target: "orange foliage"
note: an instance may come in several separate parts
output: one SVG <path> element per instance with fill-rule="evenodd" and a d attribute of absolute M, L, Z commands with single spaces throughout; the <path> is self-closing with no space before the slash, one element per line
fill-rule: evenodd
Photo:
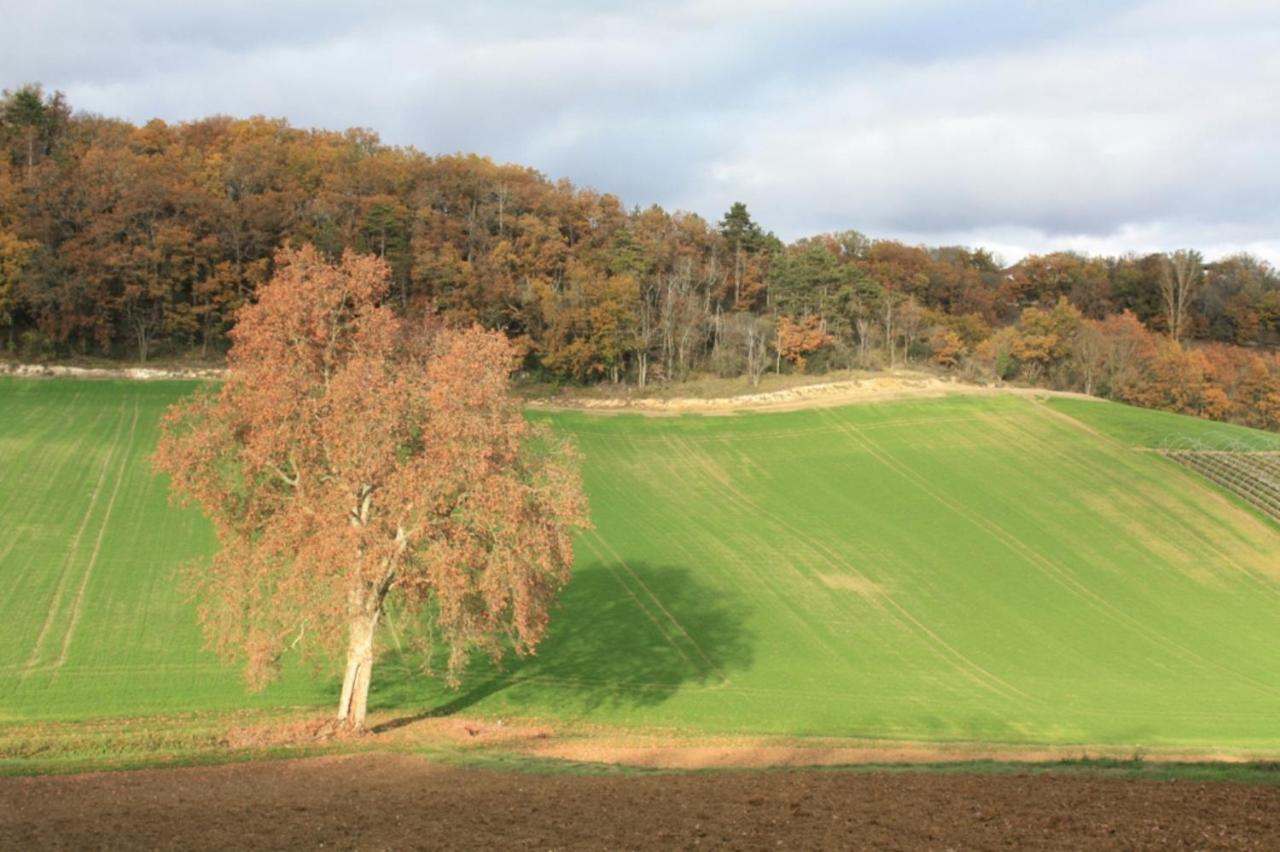
<path fill-rule="evenodd" d="M 407 318 L 433 312 L 453 327 L 480 325 L 516 340 L 522 368 L 576 381 L 678 379 L 702 368 L 737 369 L 758 359 L 725 359 L 725 319 L 740 313 L 754 343 L 759 324 L 778 323 L 777 352 L 800 369 L 813 369 L 805 356 L 836 339 L 868 364 L 877 342 L 890 365 L 928 353 L 941 365 L 956 366 L 966 353 L 997 377 L 1087 389 L 1141 404 L 1259 424 L 1275 424 L 1280 386 L 1273 351 L 1280 345 L 1280 272 L 1245 253 L 1186 268 L 1195 274 L 1170 277 L 1170 256 L 1098 258 L 1066 253 L 1028 256 L 1006 269 L 980 248 L 911 246 L 849 232 L 812 237 L 784 246 L 736 202 L 718 224 L 656 207 L 628 211 L 617 198 L 474 155 L 429 156 L 384 144 L 368 130 L 301 130 L 279 119 L 217 117 L 177 124 L 154 121 L 141 125 L 71 111 L 64 98 L 24 86 L 23 108 L 43 115 L 35 125 L 0 138 L 0 345 L 21 359 L 100 354 L 146 359 L 156 354 L 218 356 L 231 341 L 232 320 L 272 276 L 280 247 L 311 244 L 330 261 L 350 251 L 376 256 L 387 269 L 385 301 Z M 1147 328 L 1186 338 L 1187 347 L 1169 347 L 1150 337 Z M 1247 350 L 1198 345 L 1207 340 L 1247 345 Z M 1187 284 L 1170 313 L 1175 280 Z"/>
<path fill-rule="evenodd" d="M 279 255 L 276 276 L 238 316 L 227 380 L 217 393 L 205 393 L 174 407 L 165 418 L 154 464 L 172 477 L 174 494 L 201 507 L 215 525 L 221 549 L 210 565 L 194 574 L 203 625 L 210 643 L 226 656 L 244 658 L 248 682 L 258 688 L 274 676 L 283 653 L 295 645 L 336 655 L 347 642 L 347 670 L 339 716 L 355 727 L 362 725 L 373 657 L 373 632 L 390 598 L 407 611 L 430 614 L 434 634 L 450 646 L 448 675 L 454 679 L 476 647 L 498 656 L 509 642 L 518 654 L 530 652 L 545 632 L 549 611 L 572 565 L 571 531 L 586 523 L 586 507 L 570 449 L 524 418 L 508 390 L 513 351 L 503 335 L 473 327 L 462 330 L 405 322 L 385 306 L 391 270 L 379 259 L 347 253 L 336 267 L 309 247 Z"/>
<path fill-rule="evenodd" d="M 966 348 L 962 339 L 958 333 L 949 329 L 941 329 L 935 336 L 933 341 L 934 361 L 944 367 L 955 367 L 966 353 Z"/>
<path fill-rule="evenodd" d="M 820 317 L 809 315 L 796 320 L 783 316 L 778 318 L 777 341 L 777 350 L 781 357 L 789 361 L 800 371 L 804 371 L 806 364 L 805 355 L 831 343 L 833 339 L 831 335 L 825 331 Z"/>

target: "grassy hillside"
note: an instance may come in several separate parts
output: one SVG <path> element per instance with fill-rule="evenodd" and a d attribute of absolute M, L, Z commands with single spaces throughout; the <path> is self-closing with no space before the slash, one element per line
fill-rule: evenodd
<path fill-rule="evenodd" d="M 1189 449 L 1194 448 L 1274 452 L 1280 450 L 1280 434 L 1261 431 L 1240 426 L 1188 417 L 1168 412 L 1149 410 L 1121 404 L 1098 404 L 1092 401 L 1072 398 L 1050 398 L 1046 404 L 1055 410 L 1070 416 L 1129 447 L 1161 449 Z"/>
<path fill-rule="evenodd" d="M 531 716 L 723 732 L 795 733 L 933 740 L 1280 748 L 1280 531 L 1181 468 L 1108 432 L 1117 421 L 1137 435 L 1214 427 L 1101 403 L 1044 404 L 1013 397 L 956 398 L 774 414 L 671 418 L 537 414 L 579 437 L 596 528 L 580 539 L 576 574 L 538 657 L 498 673 L 480 665 L 457 694 L 412 676 L 417 661 L 396 655 L 396 631 L 386 632 L 389 655 L 375 674 L 374 707 Z M 188 385 L 0 381 L 0 506 L 7 534 L 0 542 L 0 718 L 58 718 L 266 704 L 329 703 L 333 682 L 296 670 L 261 697 L 246 699 L 234 675 L 201 652 L 193 617 L 173 577 L 177 565 L 211 547 L 207 526 L 195 515 L 166 506 L 163 486 L 144 466 L 159 412 Z"/>
<path fill-rule="evenodd" d="M 40 718 L 243 706 L 247 701 L 237 677 L 201 651 L 199 633 L 176 572 L 186 561 L 210 551 L 214 542 L 209 526 L 197 513 L 169 507 L 165 483 L 151 474 L 146 459 L 156 440 L 158 419 L 167 405 L 196 386 L 192 383 L 0 379 L 0 551 L 0 717 Z M 319 695 L 304 678 L 295 677 L 275 699 L 293 701 Z"/>

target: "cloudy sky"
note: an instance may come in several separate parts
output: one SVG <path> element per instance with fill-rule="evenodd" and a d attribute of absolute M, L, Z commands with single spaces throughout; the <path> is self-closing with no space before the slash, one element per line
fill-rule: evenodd
<path fill-rule="evenodd" d="M 75 108 L 142 121 L 157 116 L 174 122 L 215 113 L 283 115 L 299 126 L 372 127 L 385 141 L 437 152 L 476 151 L 620 195 L 629 204 L 659 203 L 717 219 L 733 200 L 745 200 L 760 223 L 785 238 L 846 227 L 913 242 L 984 244 L 1012 262 L 1026 252 L 1065 248 L 1104 253 L 1196 246 L 1213 255 L 1246 248 L 1280 264 L 1280 1 L 1200 0 L 1035 2 L 1031 0 L 804 2 L 781 0 L 430 2 L 403 0 L 284 2 L 233 0 L 192 4 L 161 0 L 43 3 L 5 2 L 0 27 L 0 87 L 35 81 L 66 92 Z"/>

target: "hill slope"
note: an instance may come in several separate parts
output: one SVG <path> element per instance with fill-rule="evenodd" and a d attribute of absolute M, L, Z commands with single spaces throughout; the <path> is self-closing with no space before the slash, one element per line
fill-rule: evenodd
<path fill-rule="evenodd" d="M 374 707 L 447 709 L 710 731 L 844 735 L 916 740 L 1163 745 L 1280 749 L 1280 618 L 1280 534 L 1275 526 L 1170 461 L 1132 446 L 1174 424 L 1200 434 L 1214 427 L 1176 417 L 1142 430 L 1142 413 L 1109 404 L 1000 397 L 953 397 L 775 414 L 663 418 L 537 413 L 579 437 L 596 529 L 581 538 L 576 575 L 539 656 L 499 674 L 479 666 L 457 694 L 412 677 L 413 660 L 396 655 L 394 630 L 385 636 L 391 652 L 375 675 Z M 144 466 L 160 410 L 191 385 L 0 381 L 0 504 L 9 534 L 0 543 L 0 717 L 40 718 L 331 701 L 333 684 L 295 670 L 263 696 L 247 699 L 230 672 L 204 654 L 172 570 L 212 545 L 203 520 L 165 505 L 163 485 Z"/>

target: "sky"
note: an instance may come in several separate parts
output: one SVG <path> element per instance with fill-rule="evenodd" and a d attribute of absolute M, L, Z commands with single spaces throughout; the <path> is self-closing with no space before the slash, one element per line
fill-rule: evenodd
<path fill-rule="evenodd" d="M 1280 266 L 1280 4 L 1279 0 L 1032 1 L 778 0 L 435 2 L 408 0 L 277 2 L 270 0 L 69 2 L 0 0 L 0 88 L 35 82 L 66 93 L 75 109 L 142 122 L 157 117 L 173 122 L 216 114 L 282 116 L 302 127 L 373 128 L 384 141 L 433 153 L 476 152 L 620 196 L 626 204 L 688 210 L 717 221 L 733 201 L 745 201 L 758 222 L 784 239 L 850 228 L 911 243 L 983 245 L 1011 263 L 1026 253 L 1065 249 L 1101 254 L 1197 247 L 1211 257 L 1247 249 Z"/>

